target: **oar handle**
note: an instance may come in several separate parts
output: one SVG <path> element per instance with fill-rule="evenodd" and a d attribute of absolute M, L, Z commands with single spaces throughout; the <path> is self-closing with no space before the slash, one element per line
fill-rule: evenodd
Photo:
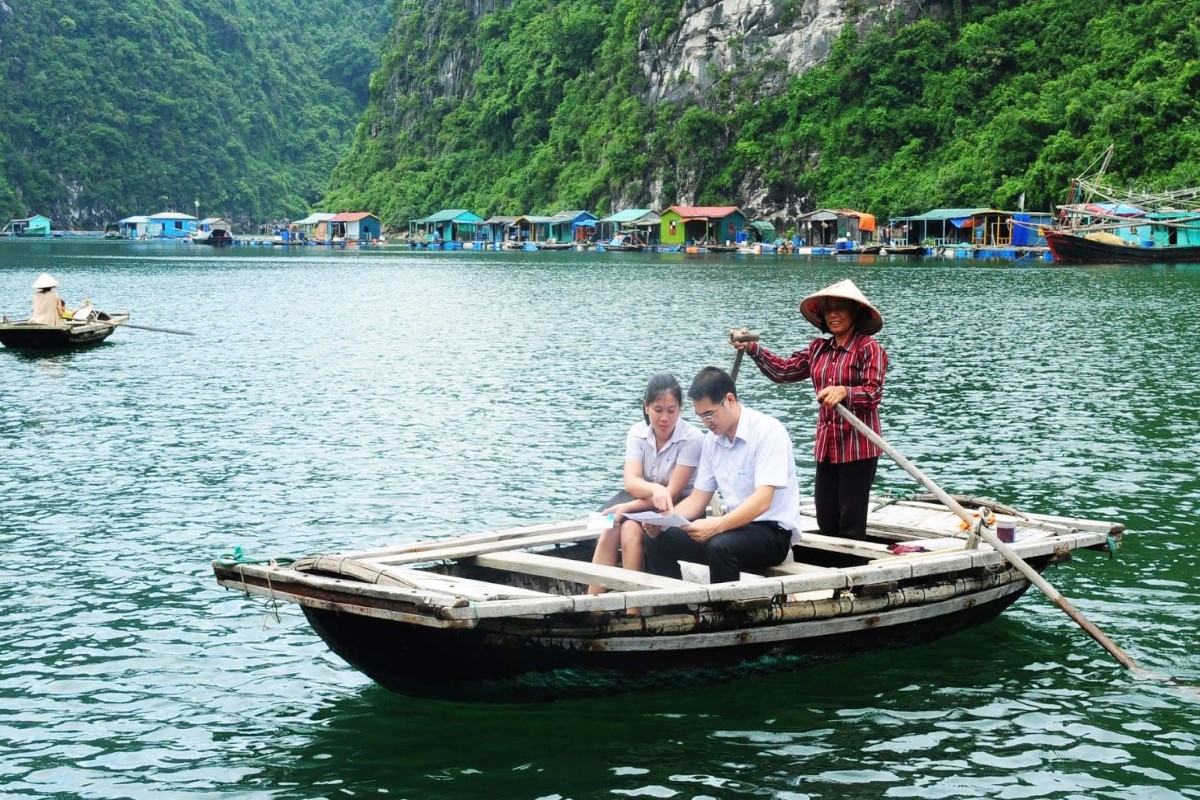
<path fill-rule="evenodd" d="M 729 329 L 730 342 L 757 342 L 761 336 L 758 331 L 752 331 L 746 327 Z M 738 350 L 735 356 L 734 362 L 730 373 L 731 379 L 736 382 L 744 354 L 744 350 Z"/>
<path fill-rule="evenodd" d="M 1124 667 L 1141 675 L 1150 676 L 1148 672 L 1140 667 L 1132 658 L 1092 623 L 1064 596 L 1059 592 L 1011 548 L 1003 542 L 985 525 L 979 525 L 978 532 L 981 537 L 1057 605 Z M 971 525 L 972 521 L 970 514 L 948 494 L 844 406 L 840 404 L 835 407 L 837 412 L 861 433 L 878 446 L 949 508 Z"/>

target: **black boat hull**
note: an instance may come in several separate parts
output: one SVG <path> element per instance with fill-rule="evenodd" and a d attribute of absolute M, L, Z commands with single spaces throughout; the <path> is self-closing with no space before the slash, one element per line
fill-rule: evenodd
<path fill-rule="evenodd" d="M 87 327 L 82 329 L 58 328 L 47 326 L 6 326 L 0 329 L 0 344 L 13 349 L 69 349 L 94 345 L 102 342 L 110 336 L 115 328 L 109 325 Z"/>
<path fill-rule="evenodd" d="M 1048 231 L 1045 237 L 1056 263 L 1104 264 L 1117 263 L 1152 264 L 1159 263 L 1200 263 L 1200 246 L 1179 246 L 1145 247 L 1133 245 L 1120 245 L 1099 241 L 1060 231 Z"/>
<path fill-rule="evenodd" d="M 409 696 L 459 700 L 524 701 L 599 695 L 717 683 L 748 675 L 792 670 L 855 654 L 928 642 L 996 618 L 1029 588 L 1026 581 L 1015 581 L 926 606 L 905 608 L 823 622 L 808 621 L 729 629 L 729 643 L 715 645 L 704 636 L 619 638 L 556 634 L 551 628 L 539 635 L 483 628 L 447 629 L 402 624 L 381 619 L 304 606 L 303 610 L 314 630 L 340 657 L 384 687 Z M 696 646 L 666 645 L 671 638 L 692 641 Z"/>

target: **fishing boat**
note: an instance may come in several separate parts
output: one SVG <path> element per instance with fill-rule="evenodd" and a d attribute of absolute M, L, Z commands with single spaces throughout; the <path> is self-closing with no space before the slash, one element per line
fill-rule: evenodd
<path fill-rule="evenodd" d="M 1109 233 L 1097 232 L 1083 234 L 1062 230 L 1050 230 L 1044 234 L 1055 263 L 1080 263 L 1084 264 L 1121 263 L 1149 264 L 1156 263 L 1200 263 L 1200 241 L 1193 245 L 1173 245 L 1155 246 L 1152 239 L 1141 245 Z"/>
<path fill-rule="evenodd" d="M 364 550 L 309 555 L 295 560 L 250 561 L 229 556 L 211 563 L 219 585 L 248 595 L 298 604 L 311 626 L 335 653 L 384 687 L 406 695 L 458 699 L 523 700 L 603 694 L 713 682 L 748 674 L 793 669 L 858 652 L 929 641 L 993 619 L 1019 598 L 1047 566 L 1069 559 L 1076 550 L 1108 551 L 1120 541 L 1124 528 L 1116 523 L 1023 512 L 990 500 L 944 496 L 898 500 L 873 496 L 865 542 L 819 535 L 811 500 L 802 504 L 803 535 L 789 560 L 760 574 L 743 574 L 738 581 L 710 584 L 705 566 L 686 564 L 682 580 L 590 563 L 597 534 L 586 519 Z M 1019 560 L 979 538 L 980 525 L 1006 533 Z M 589 583 L 607 588 L 604 594 L 588 594 Z M 1035 574 L 1013 568 L 1021 559 Z M 963 514 L 976 520 L 974 529 L 963 521 Z"/>
<path fill-rule="evenodd" d="M 1046 241 L 1055 263 L 1200 263 L 1200 187 L 1158 192 L 1131 191 L 1115 188 L 1104 183 L 1103 177 L 1113 153 L 1111 145 L 1099 161 L 1100 167 L 1072 180 L 1067 203 L 1059 206 L 1054 227 L 1044 232 Z"/>
<path fill-rule="evenodd" d="M 618 252 L 643 252 L 648 249 L 648 244 L 641 239 L 639 233 L 622 231 L 607 240 L 597 245 L 597 251 Z"/>
<path fill-rule="evenodd" d="M 232 235 L 228 230 L 221 228 L 216 228 L 208 231 L 198 231 L 192 234 L 192 241 L 197 244 L 205 244 L 213 246 L 227 246 L 233 244 L 234 239 Z"/>
<path fill-rule="evenodd" d="M 856 252 L 864 255 L 924 257 L 929 249 L 923 245 L 889 244 L 872 244 L 864 246 Z"/>
<path fill-rule="evenodd" d="M 25 320 L 9 321 L 5 316 L 0 323 L 0 344 L 13 349 L 67 349 L 93 345 L 101 342 L 108 338 L 117 327 L 127 322 L 130 316 L 129 312 L 116 312 L 111 314 L 97 311 L 80 319 L 63 320 L 61 325 L 50 325 L 35 323 Z"/>

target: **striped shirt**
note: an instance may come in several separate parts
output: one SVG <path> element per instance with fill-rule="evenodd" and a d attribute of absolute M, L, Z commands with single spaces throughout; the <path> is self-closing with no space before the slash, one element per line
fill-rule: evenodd
<path fill-rule="evenodd" d="M 881 433 L 878 408 L 882 398 L 887 362 L 887 352 L 870 336 L 854 330 L 844 346 L 838 346 L 833 337 L 814 339 L 805 350 L 797 351 L 789 357 L 780 357 L 756 342 L 747 351 L 765 376 L 777 383 L 789 383 L 811 378 L 817 392 L 829 386 L 846 386 L 849 393 L 844 403 L 861 420 L 877 433 Z M 837 414 L 835 409 L 822 404 L 819 409 L 814 454 L 817 462 L 843 463 L 878 456 L 882 451 Z"/>

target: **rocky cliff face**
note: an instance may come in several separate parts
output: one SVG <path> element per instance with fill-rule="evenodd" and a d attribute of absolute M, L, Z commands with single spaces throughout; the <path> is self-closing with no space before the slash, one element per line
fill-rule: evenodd
<path fill-rule="evenodd" d="M 776 71 L 777 79 L 802 72 L 825 61 L 833 43 L 847 24 L 852 24 L 861 35 L 881 24 L 903 25 L 914 21 L 923 14 L 939 15 L 942 6 L 920 0 L 685 0 L 681 13 L 681 27 L 657 47 L 644 32 L 639 43 L 639 61 L 649 84 L 648 99 L 654 102 L 677 101 L 704 95 L 716 75 L 740 64 L 774 62 L 786 68 Z"/>

